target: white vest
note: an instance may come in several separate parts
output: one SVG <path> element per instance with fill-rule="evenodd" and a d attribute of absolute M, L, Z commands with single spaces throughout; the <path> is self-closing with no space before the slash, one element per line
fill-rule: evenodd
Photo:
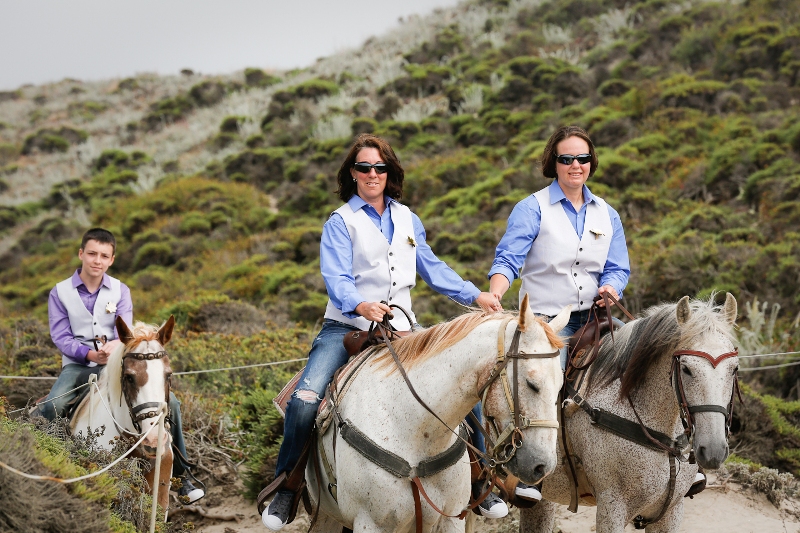
<path fill-rule="evenodd" d="M 598 293 L 599 281 L 607 259 L 613 231 L 607 204 L 597 196 L 593 196 L 594 201 L 587 204 L 583 236 L 578 237 L 560 202 L 551 205 L 549 187 L 534 193 L 541 210 L 541 222 L 538 236 L 534 241 L 522 267 L 521 278 L 522 284 L 519 296 L 521 302 L 525 294 L 528 294 L 531 309 L 536 313 L 553 316 L 571 303 L 573 312 L 590 308 L 593 299 Z"/>
<path fill-rule="evenodd" d="M 121 295 L 120 280 L 109 276 L 111 288 L 101 285 L 95 304 L 93 314 L 89 312 L 80 297 L 77 288 L 73 287 L 72 277 L 60 282 L 56 285 L 58 297 L 67 310 L 72 334 L 77 341 L 93 350 L 95 349 L 93 339 L 97 336 L 106 336 L 109 340 L 116 337 L 115 326 L 116 312 L 106 312 L 106 308 L 109 304 L 118 305 Z M 62 354 L 62 367 L 76 362 Z M 87 366 L 93 367 L 97 366 L 96 362 L 88 362 Z"/>
<path fill-rule="evenodd" d="M 335 211 L 343 218 L 349 234 L 352 246 L 352 273 L 357 291 L 369 302 L 385 301 L 391 304 L 396 304 L 407 310 L 415 323 L 416 319 L 411 309 L 410 289 L 414 287 L 416 280 L 416 247 L 409 242 L 409 238 L 415 238 L 411 212 L 407 207 L 391 201 L 389 206 L 391 219 L 394 225 L 394 231 L 391 245 L 362 208 L 354 213 L 349 204 L 345 204 Z M 329 299 L 324 317 L 351 325 L 366 331 L 372 322 L 360 316 L 356 318 L 348 318 Z M 395 310 L 391 324 L 398 330 L 411 330 L 411 325 L 402 312 Z"/>

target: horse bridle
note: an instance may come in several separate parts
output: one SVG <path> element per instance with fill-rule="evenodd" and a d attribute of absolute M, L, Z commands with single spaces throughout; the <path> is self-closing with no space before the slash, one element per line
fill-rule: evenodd
<path fill-rule="evenodd" d="M 526 353 L 519 350 L 521 331 L 517 325 L 509 350 L 505 353 L 505 330 L 511 318 L 502 322 L 498 335 L 498 357 L 486 383 L 478 389 L 478 394 L 482 401 L 484 416 L 493 422 L 488 426 L 493 429 L 498 438 L 491 444 L 491 437 L 487 439 L 491 446 L 491 460 L 495 464 L 505 464 L 513 457 L 523 441 L 523 431 L 529 428 L 540 427 L 558 429 L 559 425 L 558 420 L 538 419 L 530 419 L 520 414 L 519 399 L 519 378 L 518 360 L 523 359 L 541 359 L 557 357 L 560 352 L 542 353 Z M 490 417 L 486 412 L 486 401 L 489 389 L 499 379 L 502 384 L 505 398 L 513 420 L 500 432 L 494 421 L 494 417 Z M 507 376 L 507 364 L 513 359 L 514 374 L 513 391 Z M 483 436 L 489 437 L 488 433 Z"/>
<path fill-rule="evenodd" d="M 681 356 L 692 356 L 704 358 L 710 362 L 713 368 L 717 367 L 719 363 L 729 358 L 738 356 L 738 349 L 734 349 L 715 358 L 706 352 L 690 350 L 679 350 L 673 353 L 671 375 L 681 413 L 681 418 L 686 436 L 690 438 L 694 435 L 695 425 L 694 414 L 704 412 L 715 412 L 723 414 L 726 420 L 726 439 L 730 434 L 730 428 L 732 420 L 734 399 L 736 395 L 743 404 L 743 401 L 738 383 L 738 367 L 733 375 L 733 385 L 730 400 L 727 406 L 709 404 L 690 406 L 686 397 L 681 371 Z"/>
<path fill-rule="evenodd" d="M 125 391 L 124 382 L 122 384 L 123 395 L 128 406 L 131 419 L 136 430 L 141 434 L 141 422 L 147 419 L 156 417 L 160 414 L 161 402 L 146 402 L 133 406 L 131 400 Z M 138 360 L 149 360 L 162 359 L 168 355 L 165 350 L 153 353 L 140 353 L 130 352 L 124 355 L 121 363 L 124 367 L 124 360 L 129 357 Z M 165 402 L 169 404 L 168 393 L 166 393 Z M 169 376 L 167 379 L 167 385 L 169 385 Z M 124 380 L 124 371 L 121 379 Z M 141 412 L 148 409 L 152 409 L 146 412 Z"/>

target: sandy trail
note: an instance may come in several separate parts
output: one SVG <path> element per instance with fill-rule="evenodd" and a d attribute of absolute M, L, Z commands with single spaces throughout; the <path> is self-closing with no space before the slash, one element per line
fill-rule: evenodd
<path fill-rule="evenodd" d="M 757 494 L 737 484 L 729 482 L 725 489 L 708 489 L 693 499 L 685 499 L 685 516 L 680 532 L 685 533 L 800 533 L 800 500 L 785 500 L 779 510 L 761 494 Z M 204 505 L 208 512 L 223 515 L 232 514 L 240 516 L 240 522 L 214 520 L 193 515 L 186 516 L 194 522 L 195 531 L 206 533 L 264 533 L 269 532 L 261 523 L 254 504 L 237 495 L 232 495 L 233 487 L 211 487 Z M 595 531 L 594 520 L 595 509 L 591 507 L 582 507 L 577 514 L 569 513 L 564 506 L 559 512 L 556 531 L 563 533 L 585 533 Z M 477 520 L 476 531 L 490 533 L 516 533 L 515 521 L 518 517 L 518 512 L 513 512 L 503 520 Z M 308 516 L 301 510 L 296 521 L 281 530 L 287 533 L 304 533 L 308 527 Z M 714 483 L 715 477 L 712 473 L 709 477 L 710 484 Z M 630 524 L 625 531 L 636 531 Z"/>

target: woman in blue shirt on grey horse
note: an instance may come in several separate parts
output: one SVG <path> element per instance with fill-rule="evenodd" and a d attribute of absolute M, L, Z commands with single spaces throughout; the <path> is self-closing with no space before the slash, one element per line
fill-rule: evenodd
<path fill-rule="evenodd" d="M 381 322 L 390 309 L 383 301 L 401 306 L 410 313 L 412 324 L 402 313 L 396 312 L 390 322 L 398 330 L 408 330 L 416 325 L 410 295 L 417 274 L 436 291 L 466 305 L 476 303 L 483 309 L 490 312 L 501 309 L 499 301 L 493 294 L 479 291 L 475 285 L 463 279 L 435 255 L 427 243 L 425 230 L 418 216 L 398 201 L 402 195 L 404 172 L 393 150 L 385 140 L 368 134 L 357 137 L 338 173 L 338 196 L 345 203 L 333 213 L 323 227 L 320 250 L 320 266 L 329 298 L 322 327 L 311 347 L 308 363 L 286 410 L 283 441 L 276 466 L 276 477 L 291 472 L 311 434 L 318 406 L 335 371 L 349 361 L 342 340 L 349 331 L 368 329 L 371 321 Z M 292 491 L 280 489 L 262 515 L 264 525 L 275 532 L 288 522 L 296 496 Z M 479 507 L 484 516 L 501 517 L 508 513 L 507 505 L 492 493 Z"/>

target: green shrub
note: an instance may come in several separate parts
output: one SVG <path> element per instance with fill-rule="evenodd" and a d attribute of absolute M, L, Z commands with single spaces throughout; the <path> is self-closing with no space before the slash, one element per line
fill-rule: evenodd
<path fill-rule="evenodd" d="M 174 247 L 172 244 L 165 242 L 148 242 L 140 247 L 136 253 L 133 263 L 135 269 L 142 269 L 148 266 L 153 265 L 169 266 L 175 262 Z"/>
<path fill-rule="evenodd" d="M 6 164 L 16 160 L 20 152 L 16 146 L 11 144 L 5 143 L 0 143 L 0 166 L 6 165 Z"/>
<path fill-rule="evenodd" d="M 38 151 L 49 153 L 56 152 L 66 152 L 71 145 L 78 144 L 85 142 L 89 135 L 84 131 L 65 126 L 58 129 L 44 128 L 39 130 L 35 133 L 30 135 L 25 139 L 21 153 L 24 155 L 28 155 Z"/>
<path fill-rule="evenodd" d="M 171 124 L 181 119 L 195 108 L 195 101 L 185 95 L 177 95 L 177 96 L 160 100 L 151 105 L 148 113 L 142 120 L 143 124 L 148 131 L 152 131 L 157 130 L 164 126 Z"/>
<path fill-rule="evenodd" d="M 371 118 L 367 117 L 356 117 L 352 122 L 351 126 L 353 135 L 355 136 L 362 133 L 373 133 L 377 129 L 378 125 L 377 121 Z"/>
<path fill-rule="evenodd" d="M 249 117 L 236 115 L 237 116 L 228 116 L 224 118 L 219 128 L 221 133 L 226 133 L 239 134 L 240 129 L 241 125 L 248 121 Z"/>
<path fill-rule="evenodd" d="M 312 79 L 295 86 L 290 89 L 292 94 L 299 98 L 307 98 L 316 101 L 323 97 L 338 93 L 339 89 L 338 85 L 334 82 L 321 79 Z"/>
<path fill-rule="evenodd" d="M 191 235 L 197 233 L 206 234 L 210 232 L 211 228 L 211 223 L 202 213 L 194 212 L 186 215 L 181 221 L 179 228 L 181 235 Z"/>
<path fill-rule="evenodd" d="M 262 70 L 257 68 L 246 68 L 244 72 L 245 80 L 245 85 L 252 87 L 266 87 L 277 83 L 281 81 L 278 77 L 268 74 Z"/>
<path fill-rule="evenodd" d="M 228 87 L 222 82 L 214 80 L 207 80 L 195 85 L 190 89 L 189 94 L 196 104 L 201 107 L 207 107 L 215 105 L 221 101 L 227 95 Z"/>

